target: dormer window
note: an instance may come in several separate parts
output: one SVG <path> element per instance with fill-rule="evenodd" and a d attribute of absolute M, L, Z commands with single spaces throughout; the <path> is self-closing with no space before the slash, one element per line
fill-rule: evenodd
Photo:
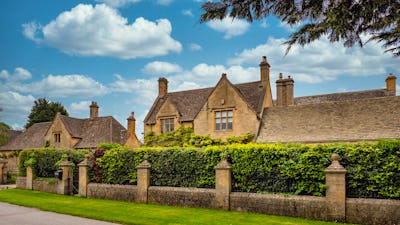
<path fill-rule="evenodd" d="M 174 119 L 172 118 L 166 118 L 168 119 L 163 119 L 159 120 L 161 121 L 161 133 L 165 133 L 167 132 L 174 131 Z"/>
<path fill-rule="evenodd" d="M 218 131 L 232 130 L 233 128 L 233 111 L 231 110 L 222 110 L 218 111 L 215 111 L 215 130 Z"/>
<path fill-rule="evenodd" d="M 60 143 L 61 141 L 61 134 L 59 133 L 55 133 L 54 136 L 54 142 L 56 143 Z"/>

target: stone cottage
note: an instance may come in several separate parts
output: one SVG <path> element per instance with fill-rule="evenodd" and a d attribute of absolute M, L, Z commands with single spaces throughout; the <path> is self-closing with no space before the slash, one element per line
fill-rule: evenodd
<path fill-rule="evenodd" d="M 127 119 L 128 129 L 124 128 L 117 120 L 110 116 L 99 117 L 99 107 L 95 101 L 90 106 L 90 118 L 81 119 L 65 116 L 58 113 L 52 122 L 46 122 L 36 123 L 22 132 L 20 132 L 5 145 L 0 146 L 0 154 L 9 155 L 13 152 L 25 149 L 32 148 L 54 147 L 59 148 L 90 149 L 96 148 L 99 144 L 104 142 L 111 143 L 117 143 L 122 145 L 126 145 L 130 147 L 140 147 L 141 144 L 135 133 L 135 120 L 133 112 Z M 14 172 L 17 168 L 18 158 L 14 157 L 8 157 L 8 169 Z"/>
<path fill-rule="evenodd" d="M 223 138 L 242 135 L 248 133 L 254 133 L 256 142 L 292 142 L 315 143 L 342 141 L 364 141 L 395 138 L 400 138 L 400 96 L 396 96 L 396 77 L 390 73 L 386 80 L 386 88 L 382 89 L 353 92 L 349 92 L 303 97 L 294 97 L 294 80 L 290 76 L 285 79 L 281 73 L 276 83 L 276 100 L 272 99 L 270 80 L 270 65 L 264 56 L 260 65 L 260 80 L 253 82 L 237 84 L 232 84 L 224 73 L 214 87 L 176 92 L 168 92 L 168 81 L 164 77 L 158 80 L 158 95 L 144 121 L 144 133 L 151 131 L 157 134 L 175 130 L 178 126 L 191 127 L 196 134 L 204 135 L 209 134 L 213 138 Z"/>

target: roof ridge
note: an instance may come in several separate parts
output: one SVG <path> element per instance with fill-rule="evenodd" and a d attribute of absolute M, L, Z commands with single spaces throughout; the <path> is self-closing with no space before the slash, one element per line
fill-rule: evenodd
<path fill-rule="evenodd" d="M 355 91 L 341 92 L 333 93 L 323 94 L 313 95 L 303 96 L 295 97 L 295 99 L 302 98 L 313 97 L 317 97 L 333 95 L 337 95 L 350 94 L 371 92 L 382 91 L 388 91 L 384 88 L 382 89 L 377 89 L 367 90 Z"/>

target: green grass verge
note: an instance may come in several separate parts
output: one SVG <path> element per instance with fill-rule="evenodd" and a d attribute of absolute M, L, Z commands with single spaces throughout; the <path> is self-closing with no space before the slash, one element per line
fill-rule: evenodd
<path fill-rule="evenodd" d="M 0 191 L 0 201 L 23 206 L 38 208 L 42 210 L 72 215 L 94 219 L 125 224 L 156 225 L 166 224 L 170 225 L 187 224 L 197 224 L 201 225 L 220 224 L 226 225 L 257 224 L 280 225 L 332 225 L 337 223 L 324 222 L 318 221 L 287 217 L 272 216 L 260 214 L 235 212 L 206 209 L 189 208 L 164 206 L 147 204 L 140 204 L 129 202 L 116 201 L 97 199 L 91 199 L 53 194 L 41 192 L 15 189 L 9 189 Z"/>

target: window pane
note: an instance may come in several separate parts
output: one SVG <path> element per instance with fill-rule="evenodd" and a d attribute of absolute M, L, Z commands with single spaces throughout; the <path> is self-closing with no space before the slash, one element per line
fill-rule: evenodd
<path fill-rule="evenodd" d="M 227 111 L 222 111 L 222 117 L 226 117 L 227 115 Z"/>
<path fill-rule="evenodd" d="M 232 130 L 232 122 L 228 122 L 228 129 L 231 130 Z"/>
<path fill-rule="evenodd" d="M 233 116 L 233 112 L 231 111 L 232 110 L 228 111 L 228 117 L 232 117 Z"/>
<path fill-rule="evenodd" d="M 222 117 L 221 116 L 221 112 L 217 111 L 219 112 L 216 112 L 216 118 Z"/>
<path fill-rule="evenodd" d="M 222 123 L 222 128 L 220 129 L 225 130 L 226 130 L 226 123 Z"/>
<path fill-rule="evenodd" d="M 216 128 L 214 129 L 219 130 L 220 130 L 220 123 L 216 123 Z"/>

